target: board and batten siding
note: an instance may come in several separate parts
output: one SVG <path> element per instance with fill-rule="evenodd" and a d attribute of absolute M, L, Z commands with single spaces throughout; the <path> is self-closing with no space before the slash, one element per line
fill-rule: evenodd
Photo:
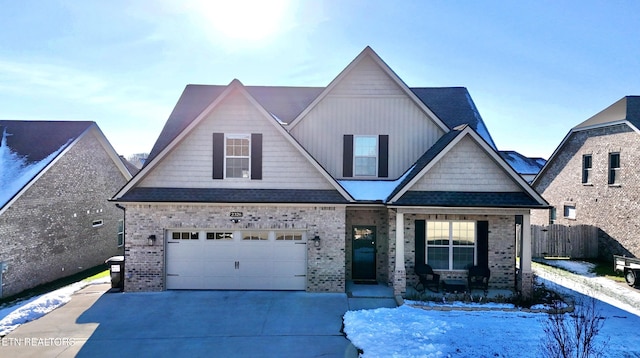
<path fill-rule="evenodd" d="M 452 148 L 413 186 L 410 190 L 425 191 L 500 192 L 518 192 L 522 189 L 475 141 L 469 137 L 465 137 Z"/>
<path fill-rule="evenodd" d="M 373 60 L 364 59 L 354 68 L 298 123 L 289 131 L 303 145 L 330 174 L 336 178 L 343 178 L 343 136 L 347 134 L 356 135 L 389 135 L 388 179 L 397 179 L 427 150 L 444 134 L 443 130 L 405 94 L 402 90 Z"/>
<path fill-rule="evenodd" d="M 141 187 L 219 188 L 286 189 L 330 189 L 334 188 L 310 162 L 268 121 L 273 119 L 265 117 L 241 92 L 236 90 L 227 97 L 182 140 L 140 183 Z M 212 179 L 213 158 L 213 133 L 240 134 L 262 133 L 262 180 L 238 179 L 230 179 L 216 180 Z"/>

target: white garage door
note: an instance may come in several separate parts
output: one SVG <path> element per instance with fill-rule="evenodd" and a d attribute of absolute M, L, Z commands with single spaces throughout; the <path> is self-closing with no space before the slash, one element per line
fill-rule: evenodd
<path fill-rule="evenodd" d="M 166 257 L 167 289 L 221 289 L 254 290 L 306 290 L 306 236 L 304 232 L 282 231 L 238 231 L 210 230 L 208 231 L 168 231 Z"/>

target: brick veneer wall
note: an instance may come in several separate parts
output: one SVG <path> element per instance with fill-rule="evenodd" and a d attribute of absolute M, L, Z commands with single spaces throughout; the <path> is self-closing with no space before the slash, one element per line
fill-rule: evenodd
<path fill-rule="evenodd" d="M 376 226 L 376 278 L 378 282 L 389 283 L 391 274 L 388 270 L 389 251 L 388 218 L 388 213 L 386 208 L 374 209 L 363 209 L 349 208 L 346 213 L 346 255 L 345 259 L 346 265 L 346 279 L 351 281 L 352 277 L 353 247 L 352 249 L 353 231 L 353 226 Z"/>
<path fill-rule="evenodd" d="M 414 214 L 404 214 L 405 240 L 405 253 L 406 287 L 414 286 L 418 281 L 418 277 L 414 274 L 415 260 L 415 220 L 456 220 L 489 221 L 489 267 L 491 271 L 491 277 L 489 283 L 490 288 L 514 289 L 515 285 L 515 263 L 516 259 L 515 216 L 511 215 L 496 216 L 472 215 L 436 215 Z M 467 271 L 447 271 L 437 270 L 441 275 L 441 280 L 450 279 L 467 279 Z M 393 272 L 395 264 L 395 238 L 389 245 L 393 247 L 390 251 L 389 269 Z M 395 226 L 395 215 L 389 222 Z M 396 230 L 391 229 L 393 238 Z"/>
<path fill-rule="evenodd" d="M 306 290 L 312 292 L 345 292 L 345 208 L 330 206 L 226 206 L 175 204 L 155 204 L 151 205 L 133 204 L 124 204 L 127 209 L 127 227 L 125 249 L 125 291 L 159 291 L 165 289 L 165 263 L 164 230 L 181 228 L 260 229 L 296 228 L 307 231 L 309 238 L 318 235 L 321 239 L 321 246 L 307 245 L 307 279 Z M 240 223 L 235 224 L 231 222 L 229 216 L 231 211 L 244 213 Z M 149 235 L 155 235 L 160 240 L 154 245 L 149 247 L 147 239 Z"/>
<path fill-rule="evenodd" d="M 573 225 L 584 224 L 599 227 L 599 256 L 604 259 L 611 260 L 611 254 L 625 254 L 640 257 L 640 216 L 638 212 L 640 197 L 640 157 L 640 136 L 625 124 L 577 132 L 571 135 L 542 176 L 534 183 L 534 188 L 552 205 L 556 207 L 557 219 L 555 223 L 565 225 Z M 620 152 L 620 185 L 608 185 L 608 156 L 610 152 Z M 582 158 L 584 154 L 592 154 L 592 179 L 589 185 L 582 184 Z M 548 211 L 535 210 L 532 216 L 532 224 L 545 225 L 549 223 Z M 576 208 L 576 220 L 563 217 L 564 204 L 574 204 Z"/>
<path fill-rule="evenodd" d="M 71 148 L 36 182 L 0 216 L 0 258 L 9 266 L 3 277 L 3 296 L 9 296 L 44 283 L 58 279 L 104 263 L 105 259 L 123 252 L 117 246 L 118 221 L 123 219 L 123 213 L 107 200 L 127 181 L 92 133 L 88 133 Z M 92 227 L 93 220 L 103 220 L 104 224 L 97 228 Z"/>

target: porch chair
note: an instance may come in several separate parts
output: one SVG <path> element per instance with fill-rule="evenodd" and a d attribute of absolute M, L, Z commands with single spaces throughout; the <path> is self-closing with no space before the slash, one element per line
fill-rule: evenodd
<path fill-rule="evenodd" d="M 432 269 L 429 265 L 425 264 L 419 264 L 415 266 L 414 271 L 419 278 L 419 282 L 415 284 L 414 288 L 419 292 L 423 292 L 427 288 L 434 292 L 439 292 L 440 280 L 440 274 L 434 273 Z M 421 285 L 423 289 L 418 289 Z M 435 291 L 430 288 L 429 287 L 435 288 Z"/>
<path fill-rule="evenodd" d="M 490 277 L 490 269 L 485 266 L 470 266 L 468 270 L 468 289 L 477 288 L 483 289 L 484 291 L 488 291 L 488 284 Z"/>

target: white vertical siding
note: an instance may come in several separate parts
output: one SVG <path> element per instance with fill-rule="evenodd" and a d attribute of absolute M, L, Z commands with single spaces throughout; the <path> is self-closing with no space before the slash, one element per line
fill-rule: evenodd
<path fill-rule="evenodd" d="M 234 91 L 180 143 L 140 182 L 140 187 L 225 188 L 320 189 L 333 189 L 333 187 L 309 161 L 268 121 L 272 119 L 263 116 L 240 91 Z M 263 180 L 235 179 L 212 180 L 212 137 L 214 132 L 233 134 L 263 133 L 262 161 L 263 159 Z"/>
<path fill-rule="evenodd" d="M 459 142 L 434 165 L 410 190 L 425 191 L 504 192 L 518 192 L 523 190 L 505 170 L 501 167 L 471 138 L 465 137 Z"/>
<path fill-rule="evenodd" d="M 295 138 L 336 178 L 342 178 L 343 146 L 343 134 L 361 135 L 389 135 L 389 179 L 397 179 L 429 148 L 441 137 L 444 133 L 401 89 L 371 58 L 364 58 L 332 89 L 330 93 L 307 114 L 291 131 Z"/>

